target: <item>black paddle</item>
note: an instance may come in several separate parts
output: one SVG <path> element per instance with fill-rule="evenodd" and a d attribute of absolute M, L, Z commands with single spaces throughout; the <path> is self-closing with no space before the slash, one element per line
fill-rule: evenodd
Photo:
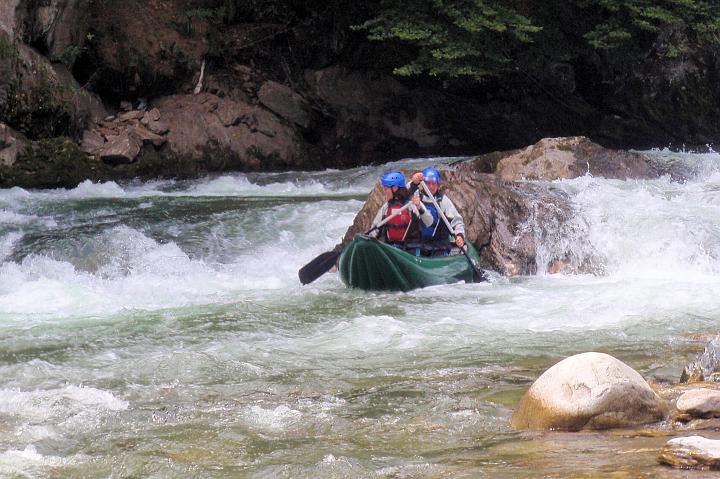
<path fill-rule="evenodd" d="M 439 215 L 442 219 L 447 227 L 451 235 L 454 237 L 456 236 L 455 232 L 447 218 L 437 202 L 433 194 L 429 190 L 425 182 L 421 180 L 420 184 L 426 194 L 430 199 L 434 205 Z M 473 271 L 473 278 L 474 282 L 488 281 L 488 279 L 484 272 L 478 268 L 474 261 L 469 255 L 467 251 L 467 246 L 459 247 L 459 248 L 465 256 Z"/>
<path fill-rule="evenodd" d="M 342 252 L 342 248 L 336 248 L 335 250 L 322 253 L 304 266 L 298 272 L 299 280 L 303 285 L 308 284 L 314 281 L 332 268 L 335 263 Z M 393 218 L 409 207 L 413 203 L 409 202 L 402 207 L 396 210 L 389 216 L 384 219 L 377 225 L 364 233 L 366 235 L 381 227 Z"/>

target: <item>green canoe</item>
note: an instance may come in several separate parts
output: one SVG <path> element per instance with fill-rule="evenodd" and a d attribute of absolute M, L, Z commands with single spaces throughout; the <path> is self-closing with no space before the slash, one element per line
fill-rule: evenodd
<path fill-rule="evenodd" d="M 465 256 L 461 254 L 443 257 L 418 257 L 400 249 L 363 235 L 356 235 L 353 241 L 344 248 L 339 260 L 339 270 L 342 280 L 346 285 L 367 290 L 406 291 L 433 285 L 454 283 L 460 281 L 473 282 L 473 271 Z M 472 246 L 468 244 L 468 252 L 471 258 L 478 261 L 478 253 Z"/>

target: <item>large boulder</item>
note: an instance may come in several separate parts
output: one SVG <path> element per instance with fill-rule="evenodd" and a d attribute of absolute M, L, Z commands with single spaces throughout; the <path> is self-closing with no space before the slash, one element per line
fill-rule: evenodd
<path fill-rule="evenodd" d="M 88 125 L 96 124 L 108 114 L 99 98 L 80 86 L 65 65 L 52 63 L 32 48 L 17 42 L 10 42 L 0 31 L 0 69 L 4 74 L 0 76 L 0 117 L 11 126 L 34 139 L 64 135 L 78 138 Z M 3 41 L 7 42 L 7 48 L 3 48 Z"/>
<path fill-rule="evenodd" d="M 504 152 L 497 152 L 480 156 L 466 166 L 485 172 L 495 172 L 507 181 L 571 179 L 588 174 L 611 179 L 656 178 L 661 174 L 645 155 L 638 153 L 604 148 L 585 137 L 563 137 L 559 138 L 545 138 L 526 148 Z"/>
<path fill-rule="evenodd" d="M 601 263 L 591 245 L 586 242 L 571 247 L 556 239 L 571 236 L 582 236 L 589 226 L 576 217 L 569 199 L 562 191 L 540 185 L 506 182 L 496 175 L 459 171 L 443 171 L 443 189 L 463 216 L 466 228 L 466 239 L 478 249 L 484 266 L 508 276 L 525 275 L 549 272 L 599 272 Z M 382 191 L 378 184 L 372 192 L 343 238 L 344 245 L 357 234 L 370 228 L 374 216 L 384 201 Z"/>
<path fill-rule="evenodd" d="M 607 354 L 589 352 L 569 357 L 554 365 L 539 377 L 522 398 L 511 419 L 512 426 L 517 429 L 554 429 L 576 431 L 584 428 L 603 429 L 656 422 L 664 418 L 668 408 L 641 376 L 626 364 Z"/>
<path fill-rule="evenodd" d="M 152 105 L 162 114 L 162 120 L 168 130 L 166 136 L 167 142 L 165 155 L 206 161 L 211 154 L 219 164 L 217 169 L 267 170 L 281 168 L 305 168 L 313 166 L 304 151 L 301 139 L 293 128 L 269 111 L 259 106 L 242 103 L 207 93 L 196 95 L 175 95 L 161 98 Z"/>

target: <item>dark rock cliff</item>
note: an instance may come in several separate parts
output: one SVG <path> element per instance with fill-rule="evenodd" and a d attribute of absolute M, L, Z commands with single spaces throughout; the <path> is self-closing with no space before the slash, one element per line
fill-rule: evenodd
<path fill-rule="evenodd" d="M 285 1 L 249 2 L 245 11 L 228 9 L 238 3 L 203 0 L 111 0 L 104 2 L 88 0 L 10 0 L 0 6 L 0 123 L 32 142 L 59 137 L 75 142 L 97 167 L 86 178 L 123 178 L 127 176 L 188 176 L 223 170 L 264 170 L 345 167 L 412 156 L 469 154 L 523 147 L 545 137 L 585 135 L 605 146 L 626 147 L 712 144 L 720 135 L 717 49 L 699 47 L 674 58 L 651 53 L 663 47 L 662 32 L 642 60 L 630 66 L 598 54 L 560 61 L 556 58 L 533 58 L 532 68 L 481 82 L 428 77 L 402 78 L 391 75 L 392 68 L 412 53 L 407 47 L 367 41 L 364 33 L 351 29 L 367 16 L 367 4 L 336 1 L 303 6 Z M 43 144 L 34 144 L 22 158 L 36 157 Z M 153 108 L 158 112 L 158 120 L 141 119 Z M 3 187 L 18 179 L 7 174 Z"/>

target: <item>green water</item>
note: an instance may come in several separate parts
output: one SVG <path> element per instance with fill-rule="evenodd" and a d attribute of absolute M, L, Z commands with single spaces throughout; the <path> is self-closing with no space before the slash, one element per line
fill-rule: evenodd
<path fill-rule="evenodd" d="M 516 432 L 508 426 L 513 407 L 533 380 L 562 357 L 585 351 L 605 351 L 629 364 L 647 378 L 676 382 L 686 361 L 704 346 L 690 335 L 716 332 L 720 323 L 720 208 L 720 178 L 711 173 L 682 185 L 663 180 L 627 183 L 588 178 L 558 184 L 571 195 L 587 228 L 563 246 L 584 251 L 589 241 L 602 256 L 608 272 L 601 276 L 542 276 L 509 280 L 495 275 L 490 283 L 440 286 L 406 293 L 370 293 L 345 288 L 333 272 L 305 288 L 297 282 L 297 269 L 338 242 L 381 169 L 366 168 L 344 172 L 220 177 L 183 183 L 81 185 L 77 190 L 32 191 L 0 190 L 0 477 L 246 477 L 250 478 L 601 477 L 684 477 L 688 474 L 657 465 L 657 451 L 676 431 L 659 424 L 651 435 L 638 430 L 571 434 Z"/>

